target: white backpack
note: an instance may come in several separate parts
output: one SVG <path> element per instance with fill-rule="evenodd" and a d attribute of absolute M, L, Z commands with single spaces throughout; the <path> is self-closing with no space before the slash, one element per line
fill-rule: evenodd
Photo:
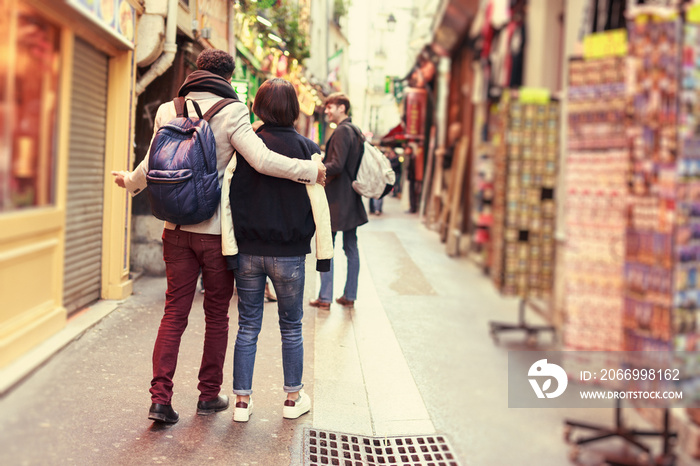
<path fill-rule="evenodd" d="M 363 149 L 352 186 L 357 193 L 368 198 L 380 199 L 390 192 L 396 182 L 396 177 L 389 160 L 382 152 L 371 144 L 354 125 L 350 125 L 363 141 Z"/>

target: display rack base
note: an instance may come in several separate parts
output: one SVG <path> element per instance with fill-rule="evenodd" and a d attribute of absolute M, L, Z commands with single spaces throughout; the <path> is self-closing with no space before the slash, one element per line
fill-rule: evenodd
<path fill-rule="evenodd" d="M 517 323 L 494 322 L 494 321 L 489 322 L 490 331 L 490 335 L 494 342 L 498 343 L 498 337 L 501 332 L 508 332 L 521 331 L 525 333 L 526 337 L 526 343 L 533 346 L 536 342 L 540 332 L 551 332 L 553 341 L 556 341 L 556 330 L 554 326 L 548 325 L 530 325 L 525 322 L 525 313 L 527 305 L 534 306 L 525 299 L 521 299 L 519 306 L 519 314 Z"/>
<path fill-rule="evenodd" d="M 675 465 L 675 456 L 671 451 L 671 439 L 676 437 L 676 433 L 670 431 L 669 422 L 669 409 L 664 407 L 663 429 L 659 431 L 630 429 L 624 426 L 621 416 L 621 400 L 617 399 L 615 409 L 615 424 L 612 428 L 575 421 L 566 420 L 564 430 L 564 440 L 572 445 L 569 457 L 572 461 L 576 461 L 580 453 L 580 446 L 609 438 L 619 438 L 641 450 L 636 456 L 628 455 L 623 456 L 617 455 L 606 455 L 602 464 L 613 466 L 635 466 L 639 465 L 670 466 Z M 637 437 L 661 437 L 663 444 L 662 452 L 660 456 L 653 458 L 651 452 L 651 448 L 637 439 Z M 572 440 L 573 429 L 586 429 L 593 432 L 592 436 Z"/>

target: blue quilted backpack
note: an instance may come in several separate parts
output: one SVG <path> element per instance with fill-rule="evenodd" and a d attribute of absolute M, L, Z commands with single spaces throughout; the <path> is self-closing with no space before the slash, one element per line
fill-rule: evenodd
<path fill-rule="evenodd" d="M 197 102 L 189 100 L 197 113 L 198 119 L 189 118 L 185 97 L 179 97 L 173 100 L 178 116 L 158 129 L 151 144 L 147 175 L 148 193 L 153 215 L 158 218 L 179 225 L 187 225 L 196 224 L 211 218 L 215 213 L 220 201 L 215 138 L 208 122 L 216 113 L 236 99 L 223 99 L 216 103 L 203 116 Z"/>

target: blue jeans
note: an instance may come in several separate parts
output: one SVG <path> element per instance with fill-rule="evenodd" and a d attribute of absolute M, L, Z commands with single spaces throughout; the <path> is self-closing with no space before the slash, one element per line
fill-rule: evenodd
<path fill-rule="evenodd" d="M 303 357 L 302 319 L 303 315 L 303 297 L 305 278 L 305 256 L 282 257 L 258 256 L 239 254 L 239 268 L 234 271 L 238 296 L 239 327 L 234 350 L 233 391 L 237 395 L 250 395 L 252 391 L 252 381 L 259 333 L 262 325 L 264 302 L 265 279 L 270 278 L 277 294 L 280 334 L 281 332 L 284 382 L 284 392 L 293 393 L 302 389 Z"/>
<path fill-rule="evenodd" d="M 376 199 L 370 198 L 369 202 L 370 206 L 370 212 L 382 212 L 383 202 L 383 198 L 381 199 Z"/>
<path fill-rule="evenodd" d="M 357 227 L 343 232 L 343 247 L 347 260 L 347 277 L 343 296 L 350 301 L 356 300 L 357 295 L 359 271 L 360 267 L 359 252 L 357 244 Z M 320 289 L 319 300 L 325 302 L 331 302 L 333 298 L 333 267 L 334 258 L 331 262 L 330 271 L 321 273 L 321 285 Z M 335 238 L 337 232 L 333 232 L 333 243 L 335 246 Z"/>

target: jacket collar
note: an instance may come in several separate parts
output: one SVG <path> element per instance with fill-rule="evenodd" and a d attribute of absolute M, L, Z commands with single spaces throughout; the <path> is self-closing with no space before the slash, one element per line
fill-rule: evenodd
<path fill-rule="evenodd" d="M 298 131 L 292 126 L 277 126 L 273 125 L 263 124 L 256 130 L 256 134 L 264 131 L 267 132 L 276 132 L 295 133 Z"/>

